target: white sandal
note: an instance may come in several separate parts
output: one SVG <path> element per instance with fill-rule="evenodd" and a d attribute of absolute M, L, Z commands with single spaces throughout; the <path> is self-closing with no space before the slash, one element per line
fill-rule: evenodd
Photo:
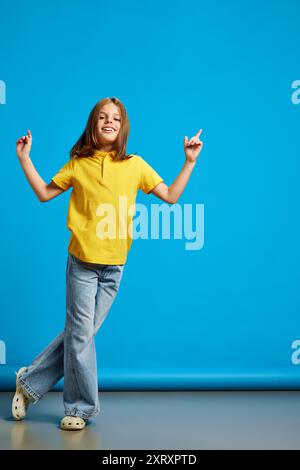
<path fill-rule="evenodd" d="M 60 428 L 64 430 L 76 430 L 83 429 L 86 425 L 87 420 L 77 416 L 70 416 L 68 415 L 63 417 L 60 423 Z"/>
<path fill-rule="evenodd" d="M 22 420 L 26 416 L 29 403 L 31 400 L 29 396 L 27 395 L 25 391 L 18 382 L 18 379 L 21 374 L 27 370 L 27 367 L 21 367 L 16 374 L 16 390 L 12 403 L 12 413 L 15 419 L 18 420 Z"/>

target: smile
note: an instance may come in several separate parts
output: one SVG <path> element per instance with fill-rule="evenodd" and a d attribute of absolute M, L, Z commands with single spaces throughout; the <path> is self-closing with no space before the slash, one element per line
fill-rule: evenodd
<path fill-rule="evenodd" d="M 115 132 L 115 129 L 108 127 L 104 127 L 106 128 L 102 128 L 102 131 L 106 133 L 110 133 Z"/>

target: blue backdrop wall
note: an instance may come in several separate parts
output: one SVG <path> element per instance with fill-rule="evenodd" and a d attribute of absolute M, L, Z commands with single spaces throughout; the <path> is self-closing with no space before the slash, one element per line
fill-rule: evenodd
<path fill-rule="evenodd" d="M 15 152 L 15 140 L 30 129 L 33 135 L 32 160 L 41 177 L 48 182 L 69 158 L 68 152 L 83 130 L 90 110 L 98 100 L 107 96 L 117 96 L 127 107 L 131 128 L 127 151 L 142 155 L 170 185 L 184 164 L 183 138 L 192 136 L 202 127 L 204 146 L 189 182 L 179 201 L 180 206 L 204 204 L 204 244 L 197 249 L 188 250 L 184 239 L 133 239 L 118 297 L 96 337 L 100 385 L 104 388 L 168 388 L 173 389 L 212 388 L 299 388 L 300 382 L 300 243 L 299 133 L 300 113 L 299 27 L 300 2 L 296 0 L 223 0 L 173 2 L 165 1 L 122 1 L 108 2 L 91 0 L 7 2 L 1 3 L 0 57 L 1 103 L 1 270 L 0 387 L 4 390 L 13 388 L 16 368 L 29 364 L 65 326 L 65 274 L 69 236 L 66 221 L 70 190 L 45 204 L 40 203 L 25 178 Z M 140 191 L 136 201 L 148 205 L 164 203 L 153 195 L 148 196 Z M 63 379 L 54 388 L 62 389 Z"/>

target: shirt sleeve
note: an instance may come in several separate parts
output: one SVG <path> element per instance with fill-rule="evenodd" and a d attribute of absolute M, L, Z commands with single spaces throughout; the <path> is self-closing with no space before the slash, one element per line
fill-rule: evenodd
<path fill-rule="evenodd" d="M 141 189 L 144 193 L 149 194 L 154 188 L 156 186 L 161 182 L 165 180 L 143 159 L 143 158 L 139 156 L 140 168 L 140 176 L 139 189 Z"/>
<path fill-rule="evenodd" d="M 74 163 L 74 159 L 70 159 L 70 160 L 66 162 L 64 166 L 50 179 L 54 181 L 55 185 L 56 184 L 64 190 L 66 190 L 70 188 L 73 184 Z"/>

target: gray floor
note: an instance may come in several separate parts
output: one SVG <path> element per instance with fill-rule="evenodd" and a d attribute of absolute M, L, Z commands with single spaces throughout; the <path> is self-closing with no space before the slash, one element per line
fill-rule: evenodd
<path fill-rule="evenodd" d="M 0 392 L 0 449 L 152 449 L 172 449 L 176 450 L 203 449 L 300 449 L 299 431 L 300 427 L 300 391 L 135 391 L 103 392 L 99 394 L 101 411 L 97 417 L 91 420 L 85 429 L 78 431 L 61 431 L 58 426 L 63 413 L 62 392 L 48 392 L 39 403 L 29 405 L 28 414 L 24 421 L 16 422 L 11 415 L 11 402 L 14 392 Z"/>

